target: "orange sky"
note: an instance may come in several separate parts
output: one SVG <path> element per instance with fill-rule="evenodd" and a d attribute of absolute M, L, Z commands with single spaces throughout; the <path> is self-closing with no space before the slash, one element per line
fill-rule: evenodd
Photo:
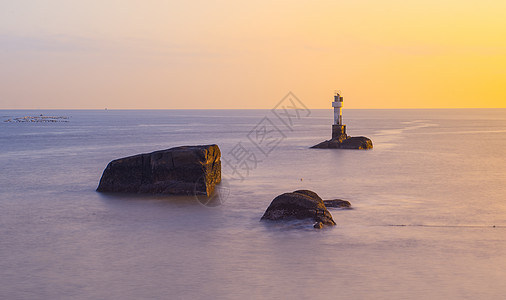
<path fill-rule="evenodd" d="M 433 0 L 417 1 L 384 0 L 324 1 L 234 1 L 230 0 L 146 1 L 20 1 L 0 3 L 0 109 L 19 108 L 149 109 L 206 108 L 272 108 L 287 92 L 292 91 L 310 108 L 329 108 L 334 90 L 342 90 L 346 108 L 443 108 L 466 107 L 506 107 L 506 1 Z"/>

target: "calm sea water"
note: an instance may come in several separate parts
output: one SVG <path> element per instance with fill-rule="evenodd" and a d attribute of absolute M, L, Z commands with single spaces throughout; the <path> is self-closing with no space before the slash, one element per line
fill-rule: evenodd
<path fill-rule="evenodd" d="M 374 150 L 368 151 L 307 149 L 330 136 L 332 110 L 312 110 L 310 116 L 302 115 L 285 124 L 268 110 L 75 111 L 0 111 L 0 299 L 325 299 L 505 299 L 506 293 L 506 109 L 464 109 L 459 110 L 345 110 L 344 118 L 350 135 L 366 135 L 374 141 Z M 230 166 L 247 156 L 235 173 L 224 167 L 223 206 L 205 207 L 192 197 L 177 197 L 106 195 L 95 192 L 101 174 L 108 162 L 116 158 L 178 146 L 217 143 Z M 316 231 L 306 222 L 268 223 L 258 221 L 275 195 L 297 189 L 312 189 L 325 199 L 341 198 L 352 202 L 353 210 L 330 210 L 338 226 Z M 5 119 L 40 114 L 70 117 L 68 123 L 7 123 Z M 270 126 L 270 143 L 261 140 L 261 124 Z"/>

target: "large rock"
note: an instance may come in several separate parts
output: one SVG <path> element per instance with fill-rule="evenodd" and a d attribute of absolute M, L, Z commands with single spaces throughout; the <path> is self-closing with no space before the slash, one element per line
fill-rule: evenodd
<path fill-rule="evenodd" d="M 221 182 L 221 169 L 220 150 L 217 145 L 204 145 L 202 146 L 184 146 L 127 157 L 114 160 L 109 163 L 103 173 L 97 191 L 102 192 L 117 192 L 185 195 L 198 194 L 210 196 L 213 192 L 216 184 Z"/>
<path fill-rule="evenodd" d="M 265 212 L 261 219 L 264 220 L 275 220 L 298 219 L 311 219 L 316 222 L 315 228 L 321 228 L 322 224 L 327 225 L 336 225 L 330 213 L 325 206 L 323 200 L 314 192 L 307 190 L 299 190 L 291 193 L 285 193 L 276 197 L 271 203 Z"/>

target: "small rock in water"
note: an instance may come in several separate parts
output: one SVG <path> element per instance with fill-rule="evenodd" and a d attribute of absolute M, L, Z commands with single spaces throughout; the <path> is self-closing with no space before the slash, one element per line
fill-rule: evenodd
<path fill-rule="evenodd" d="M 323 200 L 324 203 L 326 207 L 339 208 L 351 208 L 351 204 L 349 201 L 338 199 L 334 199 L 332 200 Z"/>
<path fill-rule="evenodd" d="M 323 225 L 336 225 L 330 213 L 325 206 L 322 199 L 314 192 L 309 190 L 298 190 L 290 193 L 285 193 L 278 196 L 273 200 L 265 212 L 261 219 L 264 220 L 272 220 L 276 221 L 294 219 L 311 219 L 314 221 Z"/>

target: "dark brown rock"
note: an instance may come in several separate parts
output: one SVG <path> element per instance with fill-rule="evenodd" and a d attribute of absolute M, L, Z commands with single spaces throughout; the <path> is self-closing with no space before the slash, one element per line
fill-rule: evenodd
<path fill-rule="evenodd" d="M 218 145 L 204 145 L 202 146 L 183 146 L 117 159 L 110 162 L 103 173 L 97 191 L 102 192 L 116 192 L 162 194 L 184 195 L 199 194 L 210 196 L 213 192 L 215 185 L 221 182 L 221 153 Z"/>
<path fill-rule="evenodd" d="M 332 218 L 332 216 L 325 206 L 322 199 L 314 192 L 307 190 L 299 190 L 291 193 L 285 193 L 276 197 L 271 203 L 265 212 L 261 219 L 264 220 L 275 220 L 300 219 L 311 219 L 316 222 L 320 222 L 325 225 L 334 225 L 336 224 Z"/>
<path fill-rule="evenodd" d="M 330 207 L 335 208 L 351 208 L 351 204 L 349 201 L 338 199 L 335 199 L 331 200 L 323 200 L 324 204 L 328 209 Z"/>
<path fill-rule="evenodd" d="M 372 149 L 373 147 L 372 141 L 369 138 L 361 136 L 357 137 L 348 137 L 344 138 L 344 140 L 342 136 L 340 138 L 328 140 L 311 147 L 311 148 L 328 149 L 356 149 L 361 150 Z"/>
<path fill-rule="evenodd" d="M 360 136 L 358 137 L 350 137 L 341 142 L 340 148 L 343 149 L 357 149 L 361 150 L 366 149 L 372 149 L 373 147 L 372 141 L 368 138 L 366 137 Z"/>

